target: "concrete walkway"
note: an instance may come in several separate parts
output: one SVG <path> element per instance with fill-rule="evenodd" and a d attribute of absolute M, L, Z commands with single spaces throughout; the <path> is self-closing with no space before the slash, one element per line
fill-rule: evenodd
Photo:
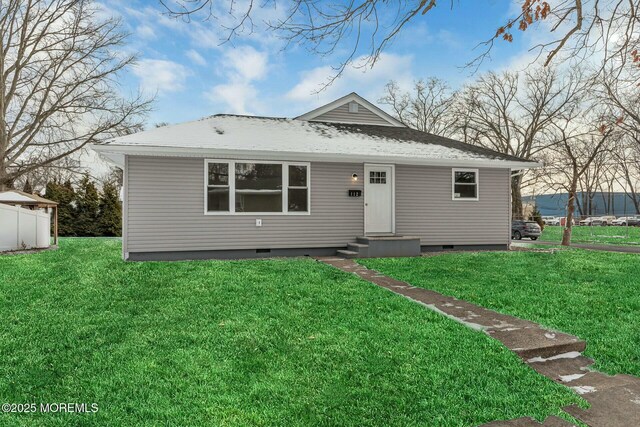
<path fill-rule="evenodd" d="M 629 246 L 619 245 L 599 244 L 576 243 L 572 243 L 570 247 L 575 248 L 592 250 L 627 253 L 640 253 L 640 246 Z M 525 247 L 529 245 L 546 245 L 562 247 L 558 242 L 540 241 L 512 241 L 512 245 L 516 246 Z"/>
<path fill-rule="evenodd" d="M 581 355 L 587 344 L 575 336 L 547 329 L 533 322 L 506 315 L 429 290 L 412 286 L 360 265 L 351 260 L 338 257 L 320 257 L 316 260 L 353 274 L 361 278 L 421 304 L 471 328 L 482 331 L 498 340 L 521 357 L 533 369 L 556 382 L 571 388 L 592 405 L 586 411 L 574 405 L 562 409 L 590 427 L 621 427 L 640 426 L 640 379 L 629 375 L 611 376 L 588 369 L 594 361 Z M 541 424 L 530 418 L 522 418 L 515 420 L 495 421 L 485 425 L 492 427 L 568 427 L 572 424 L 555 417 L 550 417 Z"/>

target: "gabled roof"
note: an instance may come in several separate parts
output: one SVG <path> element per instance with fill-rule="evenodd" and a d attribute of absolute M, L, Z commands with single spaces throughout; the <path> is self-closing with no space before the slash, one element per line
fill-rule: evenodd
<path fill-rule="evenodd" d="M 167 126 L 117 138 L 109 143 L 93 145 L 93 149 L 120 166 L 124 165 L 124 155 L 179 156 L 221 158 L 243 158 L 260 160 L 320 161 L 364 163 L 370 162 L 426 165 L 510 168 L 514 169 L 536 167 L 537 163 L 404 127 L 332 123 L 326 123 L 292 119 L 226 115 L 222 114 L 195 121 Z"/>
<path fill-rule="evenodd" d="M 406 127 L 405 125 L 378 107 L 356 93 L 353 92 L 334 101 L 295 118 L 295 119 L 312 121 L 326 113 L 339 107 L 352 102 L 355 102 L 363 106 L 372 113 L 381 118 L 384 122 L 388 123 L 387 126 Z M 356 123 L 351 121 L 342 121 L 342 123 Z"/>
<path fill-rule="evenodd" d="M 57 202 L 46 199 L 38 195 L 34 194 L 30 194 L 22 191 L 16 190 L 10 190 L 6 191 L 0 192 L 0 203 L 19 205 L 47 206 L 54 206 L 58 204 Z"/>

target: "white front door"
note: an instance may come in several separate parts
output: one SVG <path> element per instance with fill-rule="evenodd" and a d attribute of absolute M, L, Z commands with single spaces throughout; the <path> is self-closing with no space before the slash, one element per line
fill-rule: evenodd
<path fill-rule="evenodd" d="M 365 204 L 365 234 L 387 234 L 394 233 L 394 203 L 393 192 L 394 184 L 393 180 L 394 176 L 394 169 L 393 165 L 383 165 L 365 164 L 364 202 Z"/>

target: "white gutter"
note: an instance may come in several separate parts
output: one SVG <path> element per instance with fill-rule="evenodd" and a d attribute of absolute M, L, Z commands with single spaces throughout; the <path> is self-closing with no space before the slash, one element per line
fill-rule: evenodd
<path fill-rule="evenodd" d="M 343 153 L 293 152 L 288 151 L 244 150 L 201 148 L 190 148 L 144 145 L 145 146 L 108 144 L 88 145 L 92 149 L 119 166 L 123 164 L 124 155 L 139 156 L 184 157 L 239 159 L 245 158 L 259 160 L 336 162 L 343 163 L 387 163 L 412 165 L 472 167 L 505 168 L 512 169 L 527 169 L 541 167 L 542 163 L 486 159 L 440 159 L 386 155 L 366 155 Z"/>

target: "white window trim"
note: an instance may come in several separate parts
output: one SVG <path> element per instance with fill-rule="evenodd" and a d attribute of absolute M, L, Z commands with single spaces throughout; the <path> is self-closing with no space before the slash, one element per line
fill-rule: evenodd
<path fill-rule="evenodd" d="M 479 201 L 480 186 L 479 181 L 479 169 L 459 168 L 452 168 L 452 188 L 451 186 L 452 193 L 452 201 Z M 466 197 L 456 198 L 455 195 L 455 176 L 456 172 L 474 172 L 475 174 L 476 198 L 464 198 Z"/>
<path fill-rule="evenodd" d="M 309 162 L 292 162 L 261 160 L 252 160 L 204 159 L 204 215 L 221 216 L 229 215 L 238 216 L 303 216 L 311 214 L 311 168 Z M 282 166 L 282 212 L 235 212 L 235 167 L 236 163 L 278 164 Z M 228 164 L 229 176 L 229 211 L 207 211 L 208 169 L 209 163 L 224 163 Z M 288 192 L 289 188 L 296 189 L 306 188 L 297 186 L 289 187 L 289 166 L 305 166 L 307 169 L 307 180 L 306 184 L 307 194 L 307 212 L 288 212 Z"/>

